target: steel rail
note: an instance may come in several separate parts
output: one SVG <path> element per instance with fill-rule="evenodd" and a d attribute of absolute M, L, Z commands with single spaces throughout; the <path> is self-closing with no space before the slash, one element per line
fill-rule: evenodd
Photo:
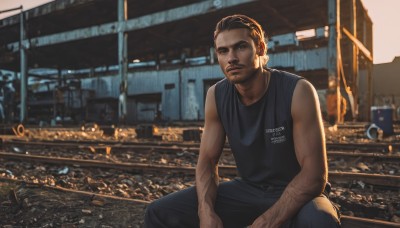
<path fill-rule="evenodd" d="M 97 197 L 95 198 L 101 198 L 110 199 L 123 201 L 127 201 L 140 204 L 149 204 L 150 202 L 148 201 L 136 199 L 120 197 L 112 195 L 108 195 L 91 192 L 84 191 L 65 188 L 58 186 L 50 186 L 45 184 L 39 183 L 30 182 L 19 180 L 12 179 L 8 178 L 0 177 L 0 181 L 5 182 L 12 182 L 27 186 L 28 187 L 33 187 L 44 188 L 52 190 L 61 191 L 69 193 L 74 193 L 87 196 L 91 198 Z"/>
<path fill-rule="evenodd" d="M 364 151 L 372 151 L 370 152 L 376 151 L 380 151 L 389 152 L 395 150 L 400 150 L 400 143 L 369 143 L 365 144 L 361 143 L 326 143 L 326 146 L 327 150 L 343 150 Z"/>
<path fill-rule="evenodd" d="M 85 145 L 87 144 L 92 145 L 94 144 L 111 146 L 116 145 L 124 146 L 143 145 L 173 146 L 186 147 L 199 147 L 201 143 L 195 142 L 178 142 L 180 141 L 172 142 L 162 142 L 154 140 L 144 141 L 128 141 L 106 140 L 46 140 L 28 141 L 28 139 L 14 138 L 8 138 L 7 140 L 3 139 L 4 143 L 17 143 L 21 144 L 29 142 L 46 143 L 67 143 Z M 362 143 L 352 143 L 340 142 L 342 143 L 327 142 L 326 146 L 328 150 L 341 149 L 353 150 L 364 151 L 383 151 L 388 152 L 394 150 L 400 150 L 400 142 L 392 142 Z M 224 148 L 229 148 L 229 144 L 226 144 Z"/>
<path fill-rule="evenodd" d="M 397 223 L 380 220 L 364 218 L 349 216 L 343 216 L 342 214 L 341 219 L 341 224 L 343 228 L 393 228 L 397 227 L 398 228 L 400 227 L 400 223 Z"/>
<path fill-rule="evenodd" d="M 177 144 L 170 146 L 161 145 L 155 144 L 135 144 L 131 145 L 117 144 L 112 145 L 98 144 L 89 145 L 87 144 L 82 145 L 77 143 L 60 143 L 50 142 L 12 141 L 5 141 L 3 144 L 15 145 L 14 144 L 26 146 L 40 146 L 63 147 L 70 147 L 83 149 L 87 148 L 88 149 L 94 148 L 95 149 L 105 150 L 107 146 L 113 149 L 130 149 L 136 151 L 149 151 L 172 152 L 179 152 L 186 151 L 196 153 L 200 152 L 198 147 L 181 147 Z M 400 155 L 394 154 L 373 152 L 354 152 L 332 151 L 328 151 L 327 154 L 331 157 L 359 157 L 375 159 L 395 161 L 400 161 Z M 229 153 L 232 151 L 228 148 L 224 148 L 223 151 L 225 153 Z"/>
<path fill-rule="evenodd" d="M 131 172 L 159 172 L 162 170 L 170 172 L 178 172 L 195 175 L 195 167 L 189 166 L 173 166 L 152 164 L 132 163 L 125 163 L 107 162 L 92 160 L 86 160 L 66 158 L 51 158 L 43 156 L 31 155 L 24 155 L 12 153 L 0 152 L 0 158 L 6 159 L 36 162 L 40 162 L 52 164 L 72 165 L 86 167 L 102 168 L 123 170 Z M 368 184 L 400 188 L 400 176 L 362 173 L 340 172 L 329 172 L 329 180 L 334 182 L 341 181 L 350 181 L 359 180 Z M 218 168 L 220 175 L 237 175 L 237 171 L 236 166 L 219 166 Z"/>
<path fill-rule="evenodd" d="M 347 172 L 329 172 L 328 177 L 329 175 L 329 180 L 334 182 L 345 181 L 350 181 L 359 180 L 372 185 L 386 186 L 400 188 L 400 176 L 389 175 L 379 174 L 357 173 Z"/>
<path fill-rule="evenodd" d="M 394 161 L 399 162 L 400 160 L 400 153 L 399 155 L 395 154 L 379 153 L 369 153 L 352 152 L 334 151 L 327 151 L 327 155 L 330 157 L 360 157 L 373 159 L 386 160 Z"/>

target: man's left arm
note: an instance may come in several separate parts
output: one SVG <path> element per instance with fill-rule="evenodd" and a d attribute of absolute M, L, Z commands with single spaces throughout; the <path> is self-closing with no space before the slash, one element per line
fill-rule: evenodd
<path fill-rule="evenodd" d="M 257 227 L 279 227 L 294 216 L 305 204 L 322 193 L 327 180 L 327 164 L 324 131 L 318 98 L 317 94 L 313 86 L 307 80 L 300 80 L 297 84 L 293 96 L 291 110 L 293 121 L 293 134 L 295 151 L 301 170 L 287 186 L 279 200 L 253 223 L 252 228 Z"/>

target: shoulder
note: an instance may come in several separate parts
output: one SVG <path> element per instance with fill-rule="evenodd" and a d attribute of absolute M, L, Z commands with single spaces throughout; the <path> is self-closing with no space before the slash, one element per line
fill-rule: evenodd
<path fill-rule="evenodd" d="M 305 80 L 299 80 L 296 85 L 294 93 L 296 94 L 294 95 L 299 95 L 314 96 L 316 92 L 316 91 L 313 85 L 308 81 L 304 79 Z"/>
<path fill-rule="evenodd" d="M 223 89 L 229 87 L 229 86 L 231 83 L 225 78 L 222 79 L 214 84 L 213 86 L 215 86 L 218 90 Z"/>
<path fill-rule="evenodd" d="M 274 81 L 274 85 L 276 86 L 278 90 L 284 93 L 288 96 L 289 96 L 289 100 L 291 100 L 292 94 L 296 86 L 298 81 L 303 81 L 300 79 L 304 79 L 304 78 L 298 75 L 284 71 L 273 69 L 268 69 L 271 73 L 271 81 Z"/>
<path fill-rule="evenodd" d="M 277 77 L 275 78 L 277 78 L 283 81 L 292 81 L 297 82 L 299 80 L 304 78 L 300 76 L 292 73 L 280 70 L 269 68 L 267 69 L 272 73 L 270 74 Z"/>
<path fill-rule="evenodd" d="M 212 87 L 213 93 L 214 95 L 215 93 L 215 98 L 218 100 L 224 100 L 228 94 L 231 89 L 232 91 L 233 85 L 225 78 L 219 81 L 211 87 L 210 86 L 210 90 Z"/>
<path fill-rule="evenodd" d="M 276 93 L 280 98 L 280 99 L 284 101 L 285 107 L 286 107 L 290 110 L 292 108 L 292 104 L 294 99 L 298 95 L 294 94 L 296 87 L 298 87 L 299 82 L 302 82 L 304 78 L 298 75 L 284 71 L 273 69 L 268 69 L 271 73 L 271 85 L 273 93 Z"/>
<path fill-rule="evenodd" d="M 317 110 L 319 107 L 319 102 L 317 93 L 314 87 L 309 81 L 305 80 L 299 80 L 294 90 L 292 104 L 292 115 L 304 112 L 309 112 L 312 110 Z"/>
<path fill-rule="evenodd" d="M 225 78 L 212 85 L 207 91 L 206 100 L 206 104 L 211 102 L 214 103 L 216 102 L 214 101 L 224 94 L 229 83 Z"/>

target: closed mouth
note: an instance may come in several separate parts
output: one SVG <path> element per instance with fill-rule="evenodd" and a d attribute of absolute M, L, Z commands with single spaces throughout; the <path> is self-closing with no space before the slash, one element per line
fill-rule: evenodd
<path fill-rule="evenodd" d="M 241 67 L 237 66 L 232 66 L 227 68 L 227 72 L 233 71 L 236 70 L 241 69 Z"/>

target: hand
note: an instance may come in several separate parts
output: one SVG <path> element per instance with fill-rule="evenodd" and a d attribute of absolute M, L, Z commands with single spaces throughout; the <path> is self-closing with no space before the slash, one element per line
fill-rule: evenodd
<path fill-rule="evenodd" d="M 282 224 L 275 224 L 278 222 L 272 217 L 268 215 L 270 214 L 265 213 L 264 214 L 260 216 L 255 220 L 251 226 L 251 228 L 272 228 L 281 227 Z"/>
<path fill-rule="evenodd" d="M 260 216 L 255 220 L 251 226 L 251 228 L 262 228 L 269 227 L 268 222 L 269 221 L 266 221 L 262 215 Z"/>
<path fill-rule="evenodd" d="M 200 218 L 200 228 L 223 228 L 223 224 L 221 220 L 217 214 L 215 213 L 213 213 L 208 215 L 202 216 Z"/>

